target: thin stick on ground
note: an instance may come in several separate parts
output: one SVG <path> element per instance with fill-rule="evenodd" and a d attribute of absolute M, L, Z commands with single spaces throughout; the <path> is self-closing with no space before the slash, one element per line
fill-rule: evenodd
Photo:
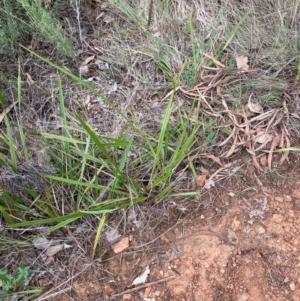
<path fill-rule="evenodd" d="M 129 289 L 117 294 L 112 295 L 111 298 L 113 298 L 121 296 L 125 294 L 134 292 L 147 287 L 163 282 L 166 282 L 174 279 L 177 278 L 173 275 L 166 278 L 161 279 L 150 283 L 147 283 L 143 285 Z"/>

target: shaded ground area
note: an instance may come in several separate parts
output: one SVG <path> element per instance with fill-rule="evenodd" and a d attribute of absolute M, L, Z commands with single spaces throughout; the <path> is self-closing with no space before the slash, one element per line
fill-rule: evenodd
<path fill-rule="evenodd" d="M 104 257 L 103 263 L 86 259 L 86 262 L 77 262 L 76 271 L 81 271 L 80 275 L 60 286 L 59 293 L 55 287 L 52 298 L 47 298 L 48 293 L 36 300 L 191 300 L 235 300 L 239 301 L 264 300 L 300 300 L 300 259 L 299 255 L 300 241 L 300 181 L 297 164 L 288 171 L 272 179 L 268 174 L 259 176 L 250 186 L 246 183 L 252 179 L 246 172 L 243 188 L 239 189 L 233 185 L 226 188 L 219 185 L 213 189 L 204 192 L 200 202 L 210 204 L 201 213 L 197 212 L 179 216 L 174 228 L 168 229 L 171 221 L 166 218 L 163 225 L 153 231 L 147 231 L 141 236 L 132 229 L 123 234 L 121 240 L 128 236 L 130 243 L 120 254 L 113 254 L 117 247 L 112 243 L 112 249 Z M 133 286 L 133 282 L 144 275 L 146 283 Z M 42 277 L 38 283 L 44 283 Z"/>

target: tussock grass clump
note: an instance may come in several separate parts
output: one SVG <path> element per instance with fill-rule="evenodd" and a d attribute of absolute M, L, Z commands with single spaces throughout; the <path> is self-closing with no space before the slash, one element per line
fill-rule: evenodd
<path fill-rule="evenodd" d="M 279 104 L 280 91 L 266 91 L 265 85 L 256 80 L 261 72 L 241 74 L 235 67 L 235 57 L 246 50 L 252 67 L 259 68 L 257 61 L 253 60 L 252 43 L 261 37 L 261 32 L 251 26 L 262 26 L 264 21 L 260 9 L 264 3 L 256 2 L 242 3 L 233 7 L 231 1 L 226 1 L 221 5 L 215 2 L 211 3 L 184 4 L 179 1 L 148 5 L 123 1 L 119 2 L 111 0 L 110 4 L 114 8 L 110 12 L 113 21 L 108 23 L 110 34 L 101 39 L 103 56 L 99 57 L 110 67 L 100 69 L 99 83 L 118 79 L 120 88 L 129 102 L 120 107 L 97 90 L 97 82 L 92 85 L 39 55 L 35 54 L 37 58 L 55 68 L 98 98 L 111 110 L 116 128 L 101 127 L 99 132 L 95 131 L 93 122 L 87 122 L 80 114 L 73 116 L 66 107 L 64 88 L 58 76 L 58 96 L 62 131 L 51 133 L 41 132 L 41 143 L 49 149 L 48 154 L 58 173 L 54 175 L 48 173 L 46 177 L 55 183 L 54 188 L 65 184 L 63 191 L 68 191 L 68 203 L 62 211 L 58 202 L 55 211 L 50 201 L 54 194 L 49 194 L 38 220 L 33 221 L 29 218 L 21 223 L 14 223 L 10 217 L 6 219 L 11 228 L 36 224 L 60 222 L 51 229 L 57 229 L 90 214 L 104 214 L 148 200 L 155 203 L 173 197 L 188 196 L 197 198 L 199 194 L 194 184 L 187 190 L 182 185 L 182 175 L 187 171 L 196 179 L 199 167 L 192 158 L 199 152 L 205 153 L 214 152 L 213 161 L 220 162 L 216 159 L 220 150 L 226 154 L 233 154 L 233 146 L 226 148 L 222 141 L 237 145 L 238 137 L 227 123 L 222 127 L 225 120 L 231 121 L 218 112 L 227 109 L 224 98 L 231 105 L 230 110 L 243 110 L 253 89 L 264 89 L 265 93 L 261 101 L 266 111 Z M 10 124 L 6 117 L 10 162 L 15 174 L 9 169 L 2 171 L 4 185 L 9 194 L 27 185 L 39 194 L 46 188 L 45 181 L 34 183 L 36 174 L 27 168 L 18 175 L 17 156 Z M 133 100 L 140 89 L 139 84 L 150 95 L 159 97 L 154 114 L 161 114 L 151 119 L 145 109 L 147 102 L 142 103 L 142 109 Z M 295 12 L 295 2 L 287 6 L 268 6 L 270 16 L 277 17 L 278 8 Z M 285 22 L 275 28 L 275 34 L 281 35 L 287 27 L 294 28 L 295 19 L 290 17 L 287 26 Z M 24 152 L 25 162 L 30 160 L 26 147 L 24 132 L 20 123 L 20 138 Z M 6 218 L 14 209 L 8 205 L 2 209 Z M 242 113 L 237 113 L 237 121 L 244 125 Z M 274 63 L 268 62 L 268 72 L 274 71 Z M 126 86 L 132 86 L 133 77 L 135 87 L 133 93 Z M 269 49 L 260 44 L 259 52 Z M 275 48 L 281 46 L 282 40 L 278 39 Z M 35 195 L 38 205 L 41 195 Z M 271 29 L 266 25 L 264 35 Z M 19 84 L 19 104 L 21 97 L 21 89 Z M 222 98 L 221 87 L 226 93 Z M 102 61 L 95 61 L 99 67 Z M 264 73 L 266 83 L 268 73 Z M 292 45 L 287 54 L 294 49 Z M 258 100 L 253 96 L 254 102 Z"/>
<path fill-rule="evenodd" d="M 64 34 L 61 26 L 58 20 L 52 16 L 51 11 L 42 5 L 43 1 L 14 0 L 16 1 L 1 0 L 2 4 L 0 11 L 0 54 L 10 57 L 12 57 L 16 54 L 17 46 L 23 39 L 24 42 L 26 36 L 30 39 L 36 39 L 49 43 L 59 50 L 60 54 L 72 55 L 72 47 L 68 38 Z"/>
<path fill-rule="evenodd" d="M 0 89 L 4 92 L 9 87 L 13 87 L 17 72 L 17 62 L 19 54 L 19 43 L 23 43 L 34 48 L 41 42 L 42 46 L 50 45 L 57 50 L 59 55 L 63 57 L 74 57 L 73 48 L 70 37 L 68 37 L 62 28 L 61 22 L 59 21 L 58 16 L 53 14 L 49 5 L 47 5 L 48 1 L 26 0 L 0 0 L 0 55 L 2 67 L 0 69 Z"/>

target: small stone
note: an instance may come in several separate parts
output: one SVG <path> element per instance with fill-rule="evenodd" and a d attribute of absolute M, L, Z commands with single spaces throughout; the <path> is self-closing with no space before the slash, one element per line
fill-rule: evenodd
<path fill-rule="evenodd" d="M 112 286 L 108 283 L 104 283 L 104 290 L 106 294 L 110 294 L 114 292 L 114 290 Z"/>
<path fill-rule="evenodd" d="M 284 198 L 282 197 L 275 197 L 275 200 L 279 202 L 283 202 Z"/>
<path fill-rule="evenodd" d="M 291 290 L 294 291 L 295 289 L 295 284 L 296 283 L 292 282 L 289 284 Z"/>
<path fill-rule="evenodd" d="M 294 203 L 295 207 L 295 208 L 299 210 L 300 208 L 300 199 L 296 199 Z"/>
<path fill-rule="evenodd" d="M 263 166 L 266 166 L 267 164 L 267 157 L 266 156 L 262 156 L 259 161 L 261 162 L 259 163 Z"/>
<path fill-rule="evenodd" d="M 220 270 L 221 274 L 224 274 L 226 272 L 224 271 L 226 270 L 222 269 Z"/>
<path fill-rule="evenodd" d="M 143 297 L 145 298 L 149 298 L 151 294 L 152 289 L 151 285 L 149 288 L 148 286 L 145 290 Z"/>
<path fill-rule="evenodd" d="M 129 247 L 129 238 L 127 237 L 122 238 L 119 242 L 115 243 L 117 244 L 112 245 L 112 248 L 115 254 L 119 254 L 120 253 Z"/>
<path fill-rule="evenodd" d="M 241 224 L 237 217 L 238 216 L 235 216 L 231 224 L 231 229 L 234 231 L 236 231 L 240 229 L 240 224 Z"/>
<path fill-rule="evenodd" d="M 207 178 L 207 176 L 203 174 L 204 175 L 197 175 L 196 181 L 197 185 L 197 186 L 202 187 L 204 186 Z"/>
<path fill-rule="evenodd" d="M 38 280 L 38 283 L 40 287 L 44 287 L 48 285 L 48 281 L 44 278 L 42 278 Z M 2 287 L 1 283 L 3 282 L 0 280 L 0 287 Z"/>
<path fill-rule="evenodd" d="M 181 260 L 179 259 L 181 258 L 175 258 L 173 261 L 174 266 L 175 265 L 179 265 Z"/>
<path fill-rule="evenodd" d="M 249 294 L 245 292 L 246 293 L 243 293 L 237 296 L 237 301 L 245 301 L 249 300 L 250 296 Z"/>
<path fill-rule="evenodd" d="M 284 200 L 287 202 L 291 202 L 292 201 L 292 197 L 288 195 L 284 195 Z"/>
<path fill-rule="evenodd" d="M 201 214 L 200 219 L 204 220 L 202 219 L 205 219 L 204 215 L 202 215 Z"/>
<path fill-rule="evenodd" d="M 153 297 L 160 297 L 161 293 L 159 290 L 157 290 L 153 293 Z"/>
<path fill-rule="evenodd" d="M 298 188 L 299 189 L 295 189 L 292 194 L 293 197 L 298 198 L 300 199 L 300 189 Z"/>
<path fill-rule="evenodd" d="M 284 216 L 283 216 L 279 214 L 275 214 L 273 215 L 271 220 L 275 223 L 279 224 L 283 222 L 285 220 Z"/>
<path fill-rule="evenodd" d="M 131 294 L 124 294 L 122 299 L 125 300 L 132 300 L 132 298 Z"/>
<path fill-rule="evenodd" d="M 260 234 L 264 234 L 266 231 L 264 227 L 260 226 L 257 228 L 257 232 Z"/>

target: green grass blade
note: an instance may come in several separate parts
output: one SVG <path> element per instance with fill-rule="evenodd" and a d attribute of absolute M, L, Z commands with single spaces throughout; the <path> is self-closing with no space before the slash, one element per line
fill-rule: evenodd
<path fill-rule="evenodd" d="M 175 184 L 176 183 L 172 183 L 170 184 L 163 189 L 156 197 L 155 200 L 156 203 L 162 200 L 174 186 Z"/>
<path fill-rule="evenodd" d="M 106 218 L 106 214 L 103 214 L 99 222 L 99 223 L 96 234 L 94 241 L 93 247 L 92 258 L 94 258 L 96 249 L 99 241 L 102 230 L 105 223 Z"/>
<path fill-rule="evenodd" d="M 25 161 L 29 161 L 29 156 L 27 148 L 25 136 L 24 132 L 22 119 L 21 100 L 21 73 L 20 60 L 18 63 L 18 71 L 17 90 L 17 96 L 19 108 L 19 128 L 21 143 Z"/>
<path fill-rule="evenodd" d="M 14 145 L 14 142 L 13 135 L 9 120 L 7 116 L 7 114 L 5 114 L 5 121 L 7 132 L 9 147 L 10 156 L 12 167 L 14 171 L 17 171 L 17 158 L 16 149 Z"/>
<path fill-rule="evenodd" d="M 3 205 L 0 204 L 0 212 L 1 212 L 4 219 L 8 224 L 13 224 L 14 222 L 14 221 L 11 217 L 7 212 L 6 210 L 8 209 Z"/>
<path fill-rule="evenodd" d="M 84 141 L 70 137 L 62 136 L 54 134 L 44 132 L 40 134 L 47 139 L 54 139 L 59 141 L 66 142 L 74 144 L 82 144 L 84 145 L 88 142 Z"/>
<path fill-rule="evenodd" d="M 101 142 L 98 137 L 92 129 L 77 115 L 77 118 L 80 123 L 82 126 L 90 136 L 93 141 L 106 158 L 109 163 L 114 167 L 115 171 L 121 174 L 118 167 L 114 161 Z"/>
<path fill-rule="evenodd" d="M 147 147 L 152 154 L 155 155 L 155 151 L 154 150 L 151 142 L 148 137 L 131 122 L 128 117 L 123 114 L 119 108 L 118 108 L 110 101 L 104 96 L 93 88 L 88 82 L 82 80 L 78 77 L 65 69 L 55 64 L 49 60 L 39 55 L 33 51 L 20 44 L 20 48 L 21 47 L 33 55 L 54 68 L 58 70 L 69 77 L 73 80 L 78 83 L 82 86 L 86 88 L 90 91 L 96 96 L 100 98 L 107 104 L 125 120 L 131 127 L 133 129 L 138 133 L 145 139 L 147 146 Z"/>
<path fill-rule="evenodd" d="M 87 164 L 87 160 L 86 158 L 82 158 L 82 164 L 80 173 L 80 177 L 79 180 L 81 181 L 84 175 L 84 173 L 86 169 Z M 86 155 L 89 151 L 90 146 L 91 138 L 90 136 L 87 136 L 86 140 L 86 144 L 84 152 Z"/>
<path fill-rule="evenodd" d="M 287 147 L 289 148 L 284 148 L 276 150 L 275 152 L 280 152 L 291 151 L 300 152 L 300 148 L 298 147 Z"/>
<path fill-rule="evenodd" d="M 165 138 L 167 129 L 168 126 L 171 113 L 172 105 L 173 104 L 174 90 L 173 93 L 172 93 L 165 112 L 163 121 L 162 123 L 160 132 L 158 142 L 154 159 L 155 165 L 154 163 L 153 171 L 154 173 L 154 170 L 157 166 L 160 170 L 162 166 L 162 165 L 160 162 L 160 156 L 162 153 L 163 143 L 165 142 Z"/>
<path fill-rule="evenodd" d="M 219 59 L 222 55 L 224 50 L 229 46 L 236 35 L 240 27 L 247 17 L 250 12 L 247 12 L 241 19 L 232 29 L 228 35 L 226 39 L 226 44 L 225 42 L 224 46 L 220 46 L 215 55 L 216 59 Z"/>
<path fill-rule="evenodd" d="M 128 192 L 126 192 L 119 190 L 108 189 L 107 187 L 95 184 L 88 183 L 76 180 L 69 179 L 61 177 L 50 175 L 44 175 L 46 178 L 51 179 L 56 181 L 79 186 L 91 188 L 98 190 L 106 190 L 117 194 L 128 195 Z"/>
<path fill-rule="evenodd" d="M 81 85 L 86 88 L 94 94 L 100 98 L 106 103 L 115 111 L 127 121 L 134 129 L 135 127 L 134 126 L 124 114 L 110 101 L 104 96 L 93 88 L 89 83 L 82 80 L 78 77 L 65 69 L 55 64 L 49 60 L 39 55 L 38 54 L 22 45 L 19 46 L 21 47 L 42 61 L 53 67 L 69 77 L 73 80 Z"/>
<path fill-rule="evenodd" d="M 69 137 L 69 135 L 67 129 L 67 117 L 66 110 L 64 102 L 63 90 L 61 82 L 60 76 L 58 76 L 58 82 L 59 94 L 60 108 L 63 125 L 63 130 L 62 128 L 63 136 L 65 137 Z M 65 141 L 64 144 L 64 148 L 65 152 L 67 155 L 67 166 L 68 170 L 71 170 L 73 165 L 72 162 L 70 151 L 70 145 L 68 141 Z"/>

